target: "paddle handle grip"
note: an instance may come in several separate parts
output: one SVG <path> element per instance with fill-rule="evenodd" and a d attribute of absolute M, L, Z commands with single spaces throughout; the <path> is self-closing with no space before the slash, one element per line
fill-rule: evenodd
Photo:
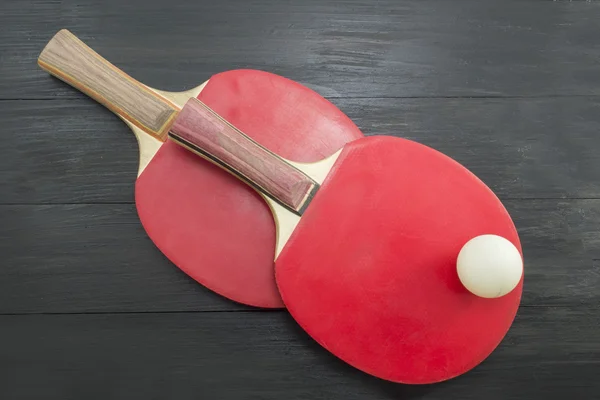
<path fill-rule="evenodd" d="M 205 104 L 192 97 L 183 108 L 174 122 L 169 133 L 170 138 L 179 144 L 209 160 L 227 170 L 290 210 L 300 215 L 318 188 L 318 184 L 304 173 L 283 159 L 259 144 L 228 122 Z"/>
<path fill-rule="evenodd" d="M 179 108 L 151 89 L 137 81 L 110 63 L 86 45 L 68 30 L 64 29 L 56 34 L 44 48 L 38 59 L 38 64 L 46 71 L 76 88 L 104 105 L 119 116 L 160 140 L 165 140 L 172 121 L 177 114 Z"/>

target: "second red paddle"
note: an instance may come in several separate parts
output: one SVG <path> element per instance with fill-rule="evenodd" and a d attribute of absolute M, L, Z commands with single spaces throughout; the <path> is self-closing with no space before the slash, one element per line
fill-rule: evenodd
<path fill-rule="evenodd" d="M 283 299 L 291 314 L 312 337 L 331 352 L 357 368 L 381 378 L 403 383 L 428 383 L 442 381 L 466 372 L 487 357 L 503 338 L 515 315 L 521 295 L 522 262 L 517 232 L 507 212 L 492 191 L 465 168 L 437 151 L 411 141 L 388 137 L 373 137 L 356 140 L 328 159 L 312 164 L 300 164 L 285 160 L 256 143 L 200 101 L 192 99 L 184 107 L 172 126 L 169 135 L 171 139 L 227 170 L 252 186 L 264 196 L 270 206 L 277 224 L 276 279 Z"/>

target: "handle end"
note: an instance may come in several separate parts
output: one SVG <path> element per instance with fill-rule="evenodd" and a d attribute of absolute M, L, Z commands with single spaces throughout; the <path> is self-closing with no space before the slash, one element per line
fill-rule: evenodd
<path fill-rule="evenodd" d="M 78 39 L 67 29 L 63 28 L 55 34 L 45 46 L 38 57 L 37 62 L 40 67 L 45 70 L 51 73 L 49 66 L 49 55 L 59 42 L 70 39 Z"/>
<path fill-rule="evenodd" d="M 118 115 L 147 133 L 162 141 L 166 140 L 167 132 L 173 119 L 177 114 L 179 108 L 161 95 L 135 80 L 103 58 L 90 48 L 67 29 L 62 29 L 54 35 L 42 51 L 38 59 L 38 64 L 43 69 L 86 94 L 105 106 Z"/>

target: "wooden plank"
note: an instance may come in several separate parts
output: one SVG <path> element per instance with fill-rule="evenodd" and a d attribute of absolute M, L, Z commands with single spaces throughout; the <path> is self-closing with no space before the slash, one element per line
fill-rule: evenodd
<path fill-rule="evenodd" d="M 0 159 L 0 203 L 51 203 L 134 202 L 134 185 L 138 168 L 138 146 L 134 135 L 124 123 L 103 107 L 85 99 L 85 101 L 7 101 L 1 103 L 0 116 L 4 128 L 0 134 L 3 139 L 3 155 Z"/>
<path fill-rule="evenodd" d="M 9 344 L 0 348 L 1 369 L 0 384 L 4 398 L 58 398 L 65 399 L 100 398 L 123 399 L 174 398 L 181 399 L 323 399 L 332 400 L 417 398 L 425 400 L 466 399 L 590 399 L 600 397 L 600 383 L 596 377 L 600 366 L 600 337 L 596 334 L 600 326 L 600 311 L 565 308 L 526 308 L 521 310 L 507 337 L 490 357 L 475 369 L 460 377 L 442 384 L 419 386 L 406 386 L 378 380 L 348 366 L 318 346 L 284 312 L 98 315 L 0 316 L 0 341 Z"/>
<path fill-rule="evenodd" d="M 417 141 L 430 146 L 453 158 L 468 168 L 484 181 L 501 199 L 570 198 L 600 198 L 600 134 L 600 98 L 566 98 L 521 99 L 336 99 L 336 103 L 368 134 L 391 134 Z"/>
<path fill-rule="evenodd" d="M 0 313 L 47 313 L 159 311 L 163 312 L 231 310 L 249 310 L 212 293 L 183 274 L 158 251 L 144 233 L 132 204 L 82 205 L 0 206 L 0 253 L 3 257 L 3 266 L 0 270 Z M 512 200 L 505 202 L 520 233 L 525 255 L 525 271 L 526 277 L 522 306 L 597 306 L 600 296 L 597 288 L 600 282 L 600 200 Z"/>
<path fill-rule="evenodd" d="M 333 3 L 316 0 L 291 1 L 268 0 L 255 1 L 237 0 L 218 2 L 194 1 L 180 2 L 177 7 L 166 7 L 159 1 L 32 0 L 27 2 L 3 2 L 0 6 L 0 50 L 0 96 L 5 99 L 28 98 L 77 97 L 73 90 L 49 77 L 36 66 L 36 59 L 46 42 L 61 28 L 69 28 L 108 59 L 145 83 L 166 90 L 183 90 L 197 85 L 215 73 L 235 68 L 253 68 L 271 71 L 311 85 L 330 97 L 488 96 L 600 95 L 600 77 L 597 73 L 600 4 L 595 2 L 487 1 L 385 1 L 347 0 Z"/>
<path fill-rule="evenodd" d="M 531 198 L 600 198 L 600 139 L 600 98 L 554 98 L 550 99 L 335 99 L 335 103 L 354 120 L 366 134 L 393 134 L 429 145 L 456 159 L 485 181 L 502 199 Z M 133 186 L 136 176 L 138 157 L 135 138 L 123 123 L 102 107 L 89 100 L 79 101 L 5 101 L 0 108 L 4 154 L 0 159 L 0 204 L 79 203 L 102 202 L 133 202 Z"/>
<path fill-rule="evenodd" d="M 3 267 L 0 271 L 0 312 L 15 313 L 136 311 L 157 310 L 162 311 L 232 309 L 246 309 L 211 292 L 188 277 L 165 258 L 146 235 L 138 219 L 135 206 L 128 204 L 108 205 L 75 205 L 7 206 L 0 207 L 0 253 L 3 257 Z"/>

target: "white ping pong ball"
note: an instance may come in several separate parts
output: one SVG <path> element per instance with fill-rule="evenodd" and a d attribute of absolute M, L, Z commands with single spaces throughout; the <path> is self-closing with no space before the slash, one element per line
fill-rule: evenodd
<path fill-rule="evenodd" d="M 505 295 L 512 291 L 520 282 L 523 271 L 523 262 L 520 252 L 509 240 L 497 235 L 486 234 L 471 239 L 462 247 L 457 259 L 457 270 L 460 281 L 471 293 L 484 298 L 497 298 Z"/>

